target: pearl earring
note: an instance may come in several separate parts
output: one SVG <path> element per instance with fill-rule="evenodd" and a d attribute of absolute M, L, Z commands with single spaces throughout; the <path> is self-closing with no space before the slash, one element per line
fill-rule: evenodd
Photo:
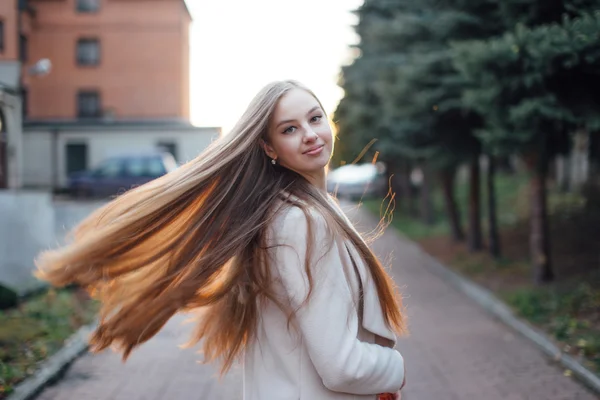
<path fill-rule="evenodd" d="M 271 162 L 274 166 L 276 164 L 276 160 L 275 159 L 271 159 Z"/>

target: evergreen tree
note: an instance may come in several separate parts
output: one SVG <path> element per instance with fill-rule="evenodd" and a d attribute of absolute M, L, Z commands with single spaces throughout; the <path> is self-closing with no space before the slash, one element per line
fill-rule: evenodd
<path fill-rule="evenodd" d="M 597 90 L 600 84 L 600 12 L 582 13 L 578 17 L 564 17 L 562 22 L 530 27 L 520 24 L 513 31 L 494 39 L 454 44 L 454 64 L 471 85 L 464 92 L 464 102 L 485 116 L 485 126 L 477 132 L 484 144 L 499 154 L 513 152 L 520 154 L 531 172 L 531 255 L 537 283 L 551 281 L 554 276 L 551 265 L 549 244 L 546 199 L 546 177 L 549 160 L 557 153 L 567 151 L 569 144 L 569 134 L 579 127 L 597 129 L 600 116 L 599 108 L 600 96 Z"/>

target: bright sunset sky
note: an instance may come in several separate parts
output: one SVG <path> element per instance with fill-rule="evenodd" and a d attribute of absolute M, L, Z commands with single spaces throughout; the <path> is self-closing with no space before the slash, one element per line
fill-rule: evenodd
<path fill-rule="evenodd" d="M 333 112 L 342 94 L 341 89 L 336 85 L 340 68 L 349 58 L 348 44 L 356 43 L 357 38 L 351 26 L 356 23 L 356 18 L 350 11 L 356 9 L 363 0 L 186 0 L 194 19 L 191 31 L 191 116 L 193 124 L 201 126 L 221 126 L 226 133 L 233 125 L 251 99 L 260 88 L 270 81 L 289 78 L 299 80 L 315 91 L 329 114 Z"/>

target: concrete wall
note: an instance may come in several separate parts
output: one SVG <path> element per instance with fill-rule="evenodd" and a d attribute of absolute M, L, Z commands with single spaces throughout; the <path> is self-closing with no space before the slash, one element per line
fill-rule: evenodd
<path fill-rule="evenodd" d="M 191 160 L 203 151 L 211 142 L 219 136 L 220 131 L 216 128 L 200 128 L 164 130 L 157 128 L 147 128 L 142 131 L 122 129 L 111 130 L 97 131 L 76 130 L 62 131 L 54 133 L 50 130 L 29 130 L 24 133 L 23 147 L 24 158 L 23 181 L 24 187 L 63 187 L 67 186 L 66 163 L 66 146 L 71 143 L 85 143 L 88 147 L 88 168 L 92 168 L 111 155 L 156 150 L 159 142 L 171 142 L 177 144 L 177 162 L 185 162 Z"/>
<path fill-rule="evenodd" d="M 21 70 L 21 62 L 14 60 L 4 60 L 0 59 L 0 81 L 2 85 L 6 85 L 10 88 L 14 89 L 18 87 L 20 68 Z"/>
<path fill-rule="evenodd" d="M 32 276 L 35 269 L 34 261 L 40 251 L 52 248 L 65 243 L 67 233 L 79 222 L 97 208 L 105 203 L 100 201 L 96 202 L 53 201 L 49 192 L 23 191 L 0 191 L 0 257 L 0 282 L 22 294 L 45 284 Z"/>
<path fill-rule="evenodd" d="M 41 285 L 32 275 L 34 259 L 40 250 L 51 247 L 55 241 L 55 214 L 53 208 L 51 196 L 46 193 L 35 193 L 0 191 L 0 249 L 0 282 L 20 292 L 26 291 Z"/>

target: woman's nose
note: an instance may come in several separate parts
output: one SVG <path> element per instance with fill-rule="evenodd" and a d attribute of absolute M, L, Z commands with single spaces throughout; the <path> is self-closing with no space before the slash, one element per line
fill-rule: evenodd
<path fill-rule="evenodd" d="M 316 132 L 310 127 L 307 127 L 305 130 L 304 140 L 307 141 L 312 141 L 318 138 L 318 136 Z"/>

